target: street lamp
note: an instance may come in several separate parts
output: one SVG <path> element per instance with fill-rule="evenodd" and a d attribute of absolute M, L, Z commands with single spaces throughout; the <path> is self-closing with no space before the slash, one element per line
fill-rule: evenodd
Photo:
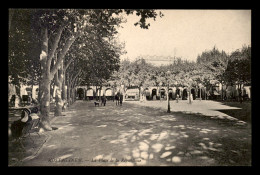
<path fill-rule="evenodd" d="M 169 94 L 169 77 L 171 73 L 172 72 L 168 71 L 166 72 L 167 76 L 166 75 L 167 79 L 167 100 L 168 106 L 167 113 L 170 113 L 170 107 Z"/>

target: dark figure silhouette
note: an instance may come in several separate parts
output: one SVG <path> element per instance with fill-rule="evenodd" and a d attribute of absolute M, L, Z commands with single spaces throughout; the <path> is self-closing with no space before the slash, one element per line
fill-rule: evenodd
<path fill-rule="evenodd" d="M 120 94 L 119 98 L 120 104 L 120 106 L 122 106 L 123 96 L 124 95 Z"/>
<path fill-rule="evenodd" d="M 25 151 L 25 148 L 22 142 L 23 136 L 24 138 L 26 134 L 30 132 L 29 131 L 31 128 L 33 123 L 32 122 L 32 117 L 30 115 L 31 111 L 29 109 L 25 109 L 22 111 L 21 118 L 19 120 L 15 121 L 11 124 L 11 137 L 16 143 L 20 144 L 21 148 Z"/>
<path fill-rule="evenodd" d="M 106 103 L 106 96 L 104 94 L 101 98 L 102 101 L 101 106 L 103 104 L 105 107 Z"/>
<path fill-rule="evenodd" d="M 119 105 L 120 93 L 119 92 L 115 95 L 116 105 Z"/>
<path fill-rule="evenodd" d="M 25 108 L 22 112 L 21 117 L 19 120 L 15 121 L 11 124 L 11 129 L 10 127 L 12 139 L 16 142 L 20 143 L 20 145 L 25 151 L 25 147 L 23 146 L 22 139 L 26 137 L 26 135 L 30 137 L 32 139 L 30 136 L 30 131 L 32 131 L 32 129 L 39 129 L 39 125 L 40 119 L 38 115 L 37 116 L 38 110 L 38 108 L 36 107 L 31 110 L 27 108 Z"/>
<path fill-rule="evenodd" d="M 240 89 L 239 94 L 239 102 L 242 103 L 243 102 L 242 91 Z"/>
<path fill-rule="evenodd" d="M 13 139 L 19 139 L 23 135 L 25 131 L 24 129 L 32 119 L 30 115 L 31 111 L 27 109 L 25 109 L 22 111 L 21 118 L 19 120 L 15 121 L 11 124 L 11 132 Z"/>

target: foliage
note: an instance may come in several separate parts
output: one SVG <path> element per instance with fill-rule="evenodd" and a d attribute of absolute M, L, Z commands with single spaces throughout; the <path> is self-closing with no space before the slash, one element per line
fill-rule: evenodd
<path fill-rule="evenodd" d="M 134 85 L 139 86 L 166 86 L 169 81 L 170 86 L 194 87 L 198 87 L 199 85 L 203 85 L 208 88 L 217 83 L 225 83 L 227 84 L 231 82 L 236 83 L 240 82 L 246 84 L 250 83 L 251 79 L 250 69 L 251 53 L 251 47 L 243 47 L 241 51 L 237 51 L 233 52 L 230 56 L 223 51 L 220 52 L 215 46 L 211 51 L 206 51 L 199 55 L 196 62 L 189 61 L 185 60 L 180 57 L 174 57 L 172 64 L 158 67 L 146 63 L 142 57 L 138 57 L 137 61 L 132 62 L 125 60 L 121 62 L 120 72 L 118 72 L 120 81 L 124 83 L 125 85 L 130 86 Z"/>
<path fill-rule="evenodd" d="M 89 37 L 90 39 L 103 42 L 101 43 L 95 42 L 95 44 L 99 44 L 99 46 L 93 48 L 102 48 L 102 44 L 108 44 L 102 41 L 106 39 L 112 41 L 114 36 L 117 34 L 117 27 L 123 22 L 123 18 L 119 14 L 125 13 L 126 15 L 135 14 L 140 17 L 140 21 L 135 24 L 147 30 L 150 24 L 146 22 L 147 17 L 155 19 L 158 14 L 153 9 L 75 9 L 10 9 L 9 30 L 9 75 L 11 76 L 12 82 L 17 84 L 26 78 L 32 79 L 32 77 L 37 77 L 36 73 L 41 74 L 39 67 L 39 56 L 41 52 L 42 30 L 43 28 L 47 28 L 48 32 L 48 51 L 50 59 L 54 57 L 54 52 L 60 57 L 66 54 L 66 45 L 67 41 L 74 37 L 81 36 L 85 41 L 86 47 L 91 47 L 91 42 L 89 42 Z M 113 57 L 120 52 L 114 50 L 122 48 L 117 47 L 109 50 L 107 49 L 114 44 L 109 44 L 109 47 L 105 46 L 106 49 L 101 50 L 105 52 L 98 56 L 100 60 L 104 58 Z M 51 69 L 57 67 L 52 61 Z M 77 51 L 81 50 L 78 44 Z M 33 72 L 31 67 L 27 67 L 28 65 L 33 66 Z M 110 66 L 117 61 L 112 61 Z M 103 63 L 104 64 L 109 60 L 104 60 Z M 35 74 L 30 76 L 30 72 Z M 66 60 L 71 58 L 69 55 Z M 100 49 L 96 51 L 101 53 Z M 104 73 L 104 76 L 109 74 Z M 160 18 L 162 15 L 160 12 Z"/>
<path fill-rule="evenodd" d="M 250 84 L 251 82 L 251 47 L 247 46 L 249 47 L 244 46 L 241 50 L 237 50 L 231 53 L 233 54 L 230 55 L 230 59 L 228 62 L 227 68 L 224 74 L 225 80 L 233 84 Z"/>
<path fill-rule="evenodd" d="M 133 62 L 128 61 L 130 60 L 125 60 L 121 62 L 119 71 L 117 72 L 119 78 L 118 81 L 126 86 L 130 87 L 133 86 L 149 86 L 153 85 L 152 77 L 153 74 L 151 70 L 153 70 L 153 66 L 147 63 L 146 62 L 143 58 L 138 58 Z"/>
<path fill-rule="evenodd" d="M 11 80 L 11 83 L 19 86 L 20 83 L 31 84 L 35 84 L 38 80 L 40 71 L 39 70 L 39 61 L 38 56 L 40 52 L 38 45 L 39 45 L 39 41 L 34 39 L 31 35 L 31 22 L 27 20 L 31 15 L 30 10 L 22 10 L 18 9 L 12 12 L 12 20 L 9 24 L 9 34 L 8 65 L 8 74 Z"/>

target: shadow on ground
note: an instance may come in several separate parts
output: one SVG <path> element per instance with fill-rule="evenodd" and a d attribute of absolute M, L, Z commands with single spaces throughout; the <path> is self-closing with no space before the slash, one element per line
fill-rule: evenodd
<path fill-rule="evenodd" d="M 36 158 L 26 161 L 22 165 L 26 165 L 77 166 L 251 166 L 251 126 L 243 122 L 241 123 L 236 120 L 231 120 L 227 118 L 211 117 L 200 114 L 194 114 L 183 112 L 177 112 L 167 113 L 163 110 L 150 107 L 141 106 L 137 104 L 123 103 L 123 106 L 117 106 L 112 102 L 108 102 L 107 106 L 95 107 L 93 102 L 78 101 L 66 112 L 66 116 L 58 118 L 51 124 L 59 129 L 49 133 L 52 137 L 43 145 L 43 151 Z M 63 159 L 74 158 L 76 157 L 84 160 L 80 162 L 48 162 L 48 158 Z"/>
<path fill-rule="evenodd" d="M 15 140 L 11 139 L 8 140 L 8 165 L 11 166 L 18 166 L 22 165 L 24 161 L 32 159 L 35 157 L 43 145 L 47 140 L 48 139 L 48 135 L 44 134 L 37 134 L 34 132 L 33 132 L 29 135 L 32 135 L 25 138 L 23 138 L 20 142 Z"/>
<path fill-rule="evenodd" d="M 201 115 L 187 114 L 180 112 L 168 114 L 166 113 L 161 113 L 152 120 L 136 122 L 125 120 L 118 120 L 118 126 L 133 128 L 126 131 L 120 131 L 117 139 L 111 140 L 109 143 L 113 145 L 120 145 L 124 150 L 124 154 L 120 155 L 127 161 L 118 163 L 116 165 L 130 166 L 133 165 L 168 165 L 191 166 L 226 166 L 233 165 L 238 166 L 249 165 L 251 164 L 250 133 L 246 132 L 248 129 L 246 125 L 241 126 L 236 124 L 236 122 L 225 119 L 214 119 Z M 107 155 L 100 155 L 97 157 L 102 158 Z"/>
<path fill-rule="evenodd" d="M 188 114 L 184 112 L 173 112 L 169 114 L 160 110 L 148 107 L 141 107 L 137 105 L 126 104 L 116 110 L 109 110 L 105 108 L 95 108 L 102 114 L 97 116 L 100 119 L 93 121 L 99 128 L 114 127 L 119 127 L 117 135 L 109 134 L 104 134 L 100 139 L 105 141 L 105 146 L 118 151 L 117 153 L 101 154 L 97 155 L 92 159 L 103 161 L 105 159 L 120 160 L 111 165 L 131 166 L 136 165 L 169 165 L 192 166 L 208 166 L 234 165 L 238 166 L 251 164 L 251 139 L 250 126 L 243 122 L 241 123 L 236 120 L 231 120 L 228 118 L 210 117 L 199 114 Z"/>

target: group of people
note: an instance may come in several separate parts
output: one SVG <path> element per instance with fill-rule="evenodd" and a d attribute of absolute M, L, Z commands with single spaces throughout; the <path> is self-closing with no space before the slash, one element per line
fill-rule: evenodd
<path fill-rule="evenodd" d="M 122 106 L 123 96 L 123 95 L 118 92 L 115 96 L 116 104 L 117 105 L 118 105 Z"/>
<path fill-rule="evenodd" d="M 113 101 L 115 100 L 116 101 L 116 105 L 118 105 L 122 106 L 123 98 L 123 93 L 122 95 L 119 91 L 115 96 L 114 100 Z M 104 95 L 102 96 L 101 97 L 101 105 L 106 106 L 106 103 L 107 99 L 105 95 Z"/>

